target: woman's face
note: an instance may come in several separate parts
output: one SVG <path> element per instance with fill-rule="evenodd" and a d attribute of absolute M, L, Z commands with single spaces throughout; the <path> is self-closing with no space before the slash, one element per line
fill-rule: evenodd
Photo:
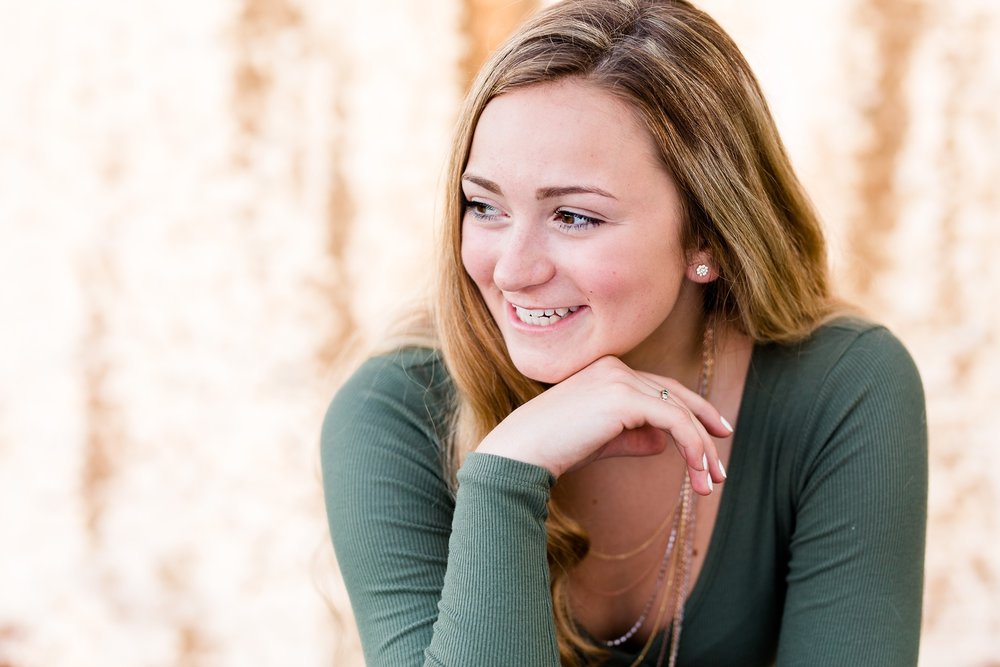
<path fill-rule="evenodd" d="M 682 207 L 674 181 L 658 160 L 652 139 L 627 105 L 603 89 L 579 80 L 566 80 L 519 89 L 493 99 L 486 107 L 476 128 L 462 185 L 467 202 L 462 227 L 462 260 L 498 325 L 515 366 L 527 377 L 546 383 L 558 382 L 606 354 L 648 365 L 670 356 L 671 341 L 687 340 L 689 332 L 677 338 L 689 324 L 693 299 L 680 299 L 687 265 L 682 240 Z"/>

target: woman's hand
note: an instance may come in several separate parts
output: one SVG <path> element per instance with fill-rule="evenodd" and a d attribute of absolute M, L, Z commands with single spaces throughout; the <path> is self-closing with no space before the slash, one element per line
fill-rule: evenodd
<path fill-rule="evenodd" d="M 616 357 L 608 356 L 597 360 L 515 410 L 482 441 L 477 451 L 502 456 L 545 467 L 558 479 L 563 473 L 598 459 L 622 456 L 649 456 L 661 453 L 672 441 L 686 461 L 694 490 L 703 496 L 712 492 L 712 482 L 723 482 L 725 476 L 711 435 L 725 437 L 731 434 L 717 410 L 704 399 L 675 380 L 632 370 Z M 669 399 L 661 399 L 662 388 L 669 389 Z"/>

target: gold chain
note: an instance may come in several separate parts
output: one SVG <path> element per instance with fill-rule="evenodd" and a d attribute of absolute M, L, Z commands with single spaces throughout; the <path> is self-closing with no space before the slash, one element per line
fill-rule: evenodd
<path fill-rule="evenodd" d="M 650 536 L 639 545 L 631 550 L 620 554 L 611 554 L 602 552 L 592 549 L 587 552 L 587 555 L 601 560 L 616 561 L 625 560 L 639 554 L 647 549 L 654 544 L 659 536 L 663 534 L 671 523 L 674 513 L 673 508 L 666 516 L 660 525 L 654 531 Z"/>
<path fill-rule="evenodd" d="M 685 601 L 690 580 L 696 517 L 695 510 L 695 498 L 690 483 L 690 478 L 685 469 L 680 498 L 680 514 L 676 536 L 677 542 L 670 557 L 670 570 L 652 632 L 631 667 L 638 667 L 646 657 L 656 637 L 656 629 L 660 628 L 672 598 L 674 602 L 671 627 L 669 667 L 676 667 Z M 710 323 L 704 331 L 702 354 L 702 371 L 698 391 L 702 398 L 708 398 L 714 367 L 714 329 Z M 666 653 L 666 637 L 664 637 L 656 666 L 661 667 Z M 660 592 L 658 588 L 654 590 L 654 598 Z"/>

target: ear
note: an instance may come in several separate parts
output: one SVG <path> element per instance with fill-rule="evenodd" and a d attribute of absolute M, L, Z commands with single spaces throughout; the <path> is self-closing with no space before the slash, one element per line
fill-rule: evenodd
<path fill-rule="evenodd" d="M 715 280 L 718 278 L 718 271 L 715 263 L 710 253 L 705 250 L 699 250 L 690 254 L 686 271 L 686 277 L 693 282 L 701 284 L 706 284 Z"/>

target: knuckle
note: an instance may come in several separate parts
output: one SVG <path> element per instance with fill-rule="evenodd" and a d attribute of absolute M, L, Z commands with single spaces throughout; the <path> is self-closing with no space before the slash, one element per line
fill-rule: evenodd
<path fill-rule="evenodd" d="M 631 398 L 632 390 L 631 386 L 626 382 L 624 378 L 614 378 L 607 384 L 607 389 L 613 398 L 625 401 Z"/>
<path fill-rule="evenodd" d="M 687 452 L 700 453 L 705 447 L 699 432 L 689 423 L 684 423 L 679 429 L 686 444 L 685 449 Z"/>
<path fill-rule="evenodd" d="M 622 362 L 612 355 L 606 355 L 593 362 L 592 366 L 598 369 L 607 370 L 618 368 L 622 368 Z"/>

